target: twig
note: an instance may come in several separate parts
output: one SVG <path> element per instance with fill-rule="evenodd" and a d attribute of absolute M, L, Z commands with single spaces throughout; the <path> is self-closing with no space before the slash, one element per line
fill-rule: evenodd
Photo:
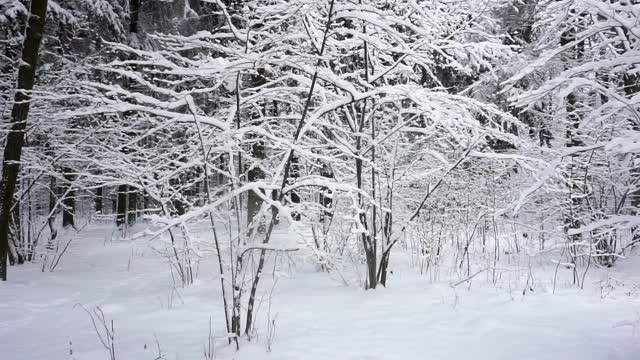
<path fill-rule="evenodd" d="M 485 271 L 489 269 L 489 267 L 488 267 L 478 271 L 472 275 L 450 286 L 454 288 L 459 285 L 472 279 L 476 276 Z"/>

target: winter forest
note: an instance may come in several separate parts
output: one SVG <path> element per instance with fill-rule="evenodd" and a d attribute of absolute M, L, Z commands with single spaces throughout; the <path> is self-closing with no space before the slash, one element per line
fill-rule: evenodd
<path fill-rule="evenodd" d="M 4 149 L 0 188 L 0 305 L 0 358 L 5 360 L 422 359 L 640 359 L 640 0 L 0 0 L 0 146 Z"/>

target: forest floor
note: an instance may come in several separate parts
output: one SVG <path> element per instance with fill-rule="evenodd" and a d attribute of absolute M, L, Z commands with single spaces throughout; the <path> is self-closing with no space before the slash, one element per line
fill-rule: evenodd
<path fill-rule="evenodd" d="M 113 322 L 116 360 L 183 359 L 203 359 L 211 325 L 215 340 L 215 359 L 492 359 L 555 359 L 603 360 L 605 359 L 640 359 L 640 256 L 634 255 L 619 261 L 613 269 L 590 269 L 583 291 L 562 281 L 553 295 L 550 283 L 539 280 L 533 291 L 523 292 L 522 284 L 511 286 L 504 282 L 495 287 L 478 276 L 470 288 L 466 282 L 454 288 L 448 281 L 433 282 L 403 262 L 401 249 L 387 288 L 366 292 L 356 285 L 347 287 L 332 277 L 309 266 L 298 265 L 284 271 L 274 287 L 267 280 L 261 292 L 272 299 L 262 301 L 256 326 L 258 335 L 249 342 L 242 340 L 240 352 L 225 343 L 219 283 L 213 261 L 201 265 L 195 284 L 184 288 L 174 286 L 166 260 L 150 249 L 146 241 L 106 241 L 110 229 L 98 227 L 85 231 L 83 236 L 73 243 L 55 272 L 41 272 L 41 266 L 34 264 L 10 268 L 10 282 L 0 283 L 0 352 L 2 360 L 109 360 L 109 354 L 100 342 L 87 312 L 100 306 L 109 325 Z"/>

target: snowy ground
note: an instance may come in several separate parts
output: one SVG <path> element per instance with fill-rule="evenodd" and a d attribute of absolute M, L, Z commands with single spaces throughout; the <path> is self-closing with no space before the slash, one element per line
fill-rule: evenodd
<path fill-rule="evenodd" d="M 640 257 L 623 260 L 614 270 L 597 269 L 591 272 L 584 290 L 562 286 L 552 295 L 549 287 L 541 286 L 523 296 L 522 290 L 476 284 L 469 291 L 465 285 L 454 289 L 447 283 L 433 284 L 407 267 L 397 266 L 387 289 L 364 291 L 356 287 L 345 287 L 325 274 L 301 267 L 287 278 L 280 278 L 274 288 L 270 310 L 266 301 L 261 304 L 257 337 L 237 352 L 218 337 L 216 341 L 216 359 L 533 359 L 640 359 Z M 202 266 L 196 285 L 174 290 L 166 262 L 147 247 L 145 241 L 104 243 L 106 228 L 88 231 L 71 248 L 56 272 L 41 273 L 39 267 L 30 265 L 12 269 L 9 282 L 0 284 L 0 352 L 3 360 L 110 359 L 93 329 L 89 316 L 78 303 L 90 310 L 99 304 L 108 319 L 114 321 L 116 358 L 120 360 L 152 360 L 158 357 L 158 343 L 164 359 L 202 359 L 211 321 L 214 334 L 220 338 L 224 329 L 218 285 L 210 264 Z M 275 331 L 269 331 L 267 318 L 274 319 Z M 265 293 L 272 293 L 266 281 Z"/>

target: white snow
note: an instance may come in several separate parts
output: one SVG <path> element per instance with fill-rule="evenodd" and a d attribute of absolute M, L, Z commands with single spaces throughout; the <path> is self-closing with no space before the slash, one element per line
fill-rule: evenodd
<path fill-rule="evenodd" d="M 636 255 L 620 261 L 613 270 L 595 269 L 590 273 L 583 291 L 559 281 L 555 294 L 551 294 L 551 284 L 540 279 L 534 291 L 522 296 L 522 287 L 513 288 L 506 282 L 494 288 L 478 280 L 469 288 L 465 282 L 453 289 L 447 282 L 433 283 L 402 263 L 402 256 L 399 250 L 388 288 L 366 291 L 357 286 L 345 287 L 326 273 L 318 272 L 301 264 L 277 271 L 278 280 L 272 288 L 272 269 L 265 273 L 256 336 L 250 343 L 243 339 L 239 353 L 224 341 L 224 324 L 216 264 L 205 261 L 199 266 L 197 283 L 186 288 L 174 288 L 166 261 L 152 251 L 145 240 L 110 241 L 111 228 L 105 226 L 89 229 L 74 243 L 56 271 L 42 273 L 36 264 L 10 268 L 10 281 L 0 285 L 0 352 L 5 360 L 110 359 L 95 333 L 89 317 L 80 305 L 90 311 L 99 304 L 108 321 L 114 320 L 116 359 L 156 359 L 158 355 L 156 339 L 164 359 L 202 359 L 209 332 L 209 318 L 216 338 L 216 359 L 492 359 L 577 359 L 581 360 L 638 359 L 640 352 L 640 258 Z M 275 325 L 270 337 L 267 318 Z"/>

